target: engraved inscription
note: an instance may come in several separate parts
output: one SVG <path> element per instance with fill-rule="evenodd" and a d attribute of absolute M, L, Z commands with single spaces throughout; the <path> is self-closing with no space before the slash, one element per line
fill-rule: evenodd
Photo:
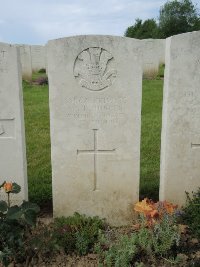
<path fill-rule="evenodd" d="M 85 88 L 92 91 L 98 91 L 102 90 L 111 86 L 113 82 L 116 77 L 117 72 L 115 68 L 114 67 L 114 60 L 113 56 L 109 52 L 102 48 L 98 47 L 91 47 L 81 52 L 77 57 L 74 64 L 74 75 L 80 85 Z"/>
<path fill-rule="evenodd" d="M 0 139 L 3 138 L 14 138 L 15 136 L 15 122 L 14 118 L 10 118 L 12 119 L 0 119 Z"/>
<path fill-rule="evenodd" d="M 126 121 L 126 116 L 124 112 L 126 106 L 128 101 L 126 97 L 102 97 L 94 98 L 96 97 L 91 97 L 73 96 L 75 97 L 70 97 L 66 99 L 66 114 L 69 119 L 77 120 L 79 123 L 79 125 L 90 122 L 93 123 L 98 123 L 106 125 L 110 124 L 115 125 L 123 125 Z M 90 126 L 93 127 L 99 127 L 97 126 Z"/>
<path fill-rule="evenodd" d="M 93 162 L 94 164 L 94 182 L 93 191 L 94 191 L 98 190 L 97 181 L 97 155 L 100 154 L 108 154 L 113 153 L 117 150 L 115 149 L 98 149 L 98 137 L 97 133 L 98 129 L 93 129 L 93 149 L 83 150 L 77 150 L 77 155 L 82 154 L 93 154 L 94 158 Z"/>

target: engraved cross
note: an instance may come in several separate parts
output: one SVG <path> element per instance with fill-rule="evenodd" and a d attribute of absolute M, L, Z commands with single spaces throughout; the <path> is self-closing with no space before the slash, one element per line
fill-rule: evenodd
<path fill-rule="evenodd" d="M 200 144 L 194 143 L 196 144 L 191 143 L 191 148 L 200 148 Z"/>
<path fill-rule="evenodd" d="M 1 50 L 1 52 L 3 55 L 2 57 L 4 57 L 4 55 L 6 52 L 7 51 Z"/>
<path fill-rule="evenodd" d="M 82 154 L 93 154 L 94 170 L 94 182 L 93 191 L 96 191 L 97 189 L 97 155 L 100 154 L 111 154 L 116 151 L 116 149 L 112 149 L 108 150 L 98 149 L 98 135 L 97 133 L 98 129 L 93 129 L 93 149 L 83 150 L 77 150 L 77 155 Z"/>

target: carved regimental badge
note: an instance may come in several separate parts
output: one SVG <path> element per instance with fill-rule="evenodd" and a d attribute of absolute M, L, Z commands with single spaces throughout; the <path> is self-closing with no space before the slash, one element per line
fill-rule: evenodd
<path fill-rule="evenodd" d="M 95 91 L 99 91 L 111 86 L 116 76 L 116 71 L 114 68 L 114 58 L 109 52 L 102 48 L 92 47 L 81 52 L 77 57 L 74 64 L 74 75 L 77 80 L 82 87 L 84 87 L 89 90 Z"/>

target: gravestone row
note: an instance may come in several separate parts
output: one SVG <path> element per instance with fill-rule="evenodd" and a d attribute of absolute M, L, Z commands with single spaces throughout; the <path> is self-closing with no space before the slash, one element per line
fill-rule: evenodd
<path fill-rule="evenodd" d="M 76 211 L 90 215 L 96 215 L 106 218 L 112 225 L 122 225 L 130 222 L 132 217 L 132 204 L 138 201 L 139 191 L 140 145 L 142 79 L 144 60 L 143 45 L 153 48 L 152 40 L 144 41 L 120 37 L 106 36 L 78 36 L 49 41 L 47 45 L 48 70 L 49 86 L 52 174 L 54 216 L 66 216 L 71 215 Z M 166 67 L 165 72 L 163 107 L 163 118 L 161 152 L 161 166 L 160 199 L 171 201 L 180 205 L 185 204 L 185 190 L 190 192 L 197 189 L 200 184 L 199 174 L 200 168 L 198 163 L 200 155 L 199 120 L 200 48 L 200 31 L 171 37 L 166 40 Z M 15 202 L 27 198 L 27 186 L 24 129 L 19 57 L 19 50 L 14 46 L 0 43 L 0 138 L 1 158 L 0 179 L 5 180 L 11 177 L 22 186 L 22 193 Z M 162 52 L 158 51 L 158 62 L 163 63 Z M 165 42 L 161 41 L 164 48 Z"/>
<path fill-rule="evenodd" d="M 37 45 L 27 45 L 23 44 L 21 45 L 16 45 L 20 50 L 20 58 L 22 70 L 22 77 L 24 80 L 31 81 L 32 79 L 32 73 L 40 70 L 41 69 L 46 69 L 46 48 L 45 46 Z"/>

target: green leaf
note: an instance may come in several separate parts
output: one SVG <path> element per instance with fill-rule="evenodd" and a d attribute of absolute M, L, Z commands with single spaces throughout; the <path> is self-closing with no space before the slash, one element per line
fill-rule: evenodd
<path fill-rule="evenodd" d="M 21 207 L 23 211 L 23 212 L 27 212 L 25 211 L 31 210 L 35 212 L 36 213 L 38 213 L 40 210 L 40 208 L 37 204 L 26 201 L 23 201 L 22 205 L 21 206 Z"/>
<path fill-rule="evenodd" d="M 8 207 L 7 203 L 4 201 L 0 201 L 0 212 L 6 212 L 8 208 Z"/>
<path fill-rule="evenodd" d="M 20 217 L 21 219 L 21 217 L 23 213 L 20 208 L 21 207 L 19 207 L 15 205 L 15 206 L 10 207 L 8 210 L 7 215 L 7 219 L 9 219 L 14 220 L 14 219 L 18 220 Z"/>
<path fill-rule="evenodd" d="M 13 189 L 12 189 L 11 193 L 17 194 L 18 193 L 21 191 L 21 187 L 16 183 L 11 184 L 13 185 Z"/>
<path fill-rule="evenodd" d="M 26 223 L 32 225 L 32 226 L 36 224 L 36 215 L 35 211 L 31 210 L 27 210 L 24 214 L 24 219 Z"/>

